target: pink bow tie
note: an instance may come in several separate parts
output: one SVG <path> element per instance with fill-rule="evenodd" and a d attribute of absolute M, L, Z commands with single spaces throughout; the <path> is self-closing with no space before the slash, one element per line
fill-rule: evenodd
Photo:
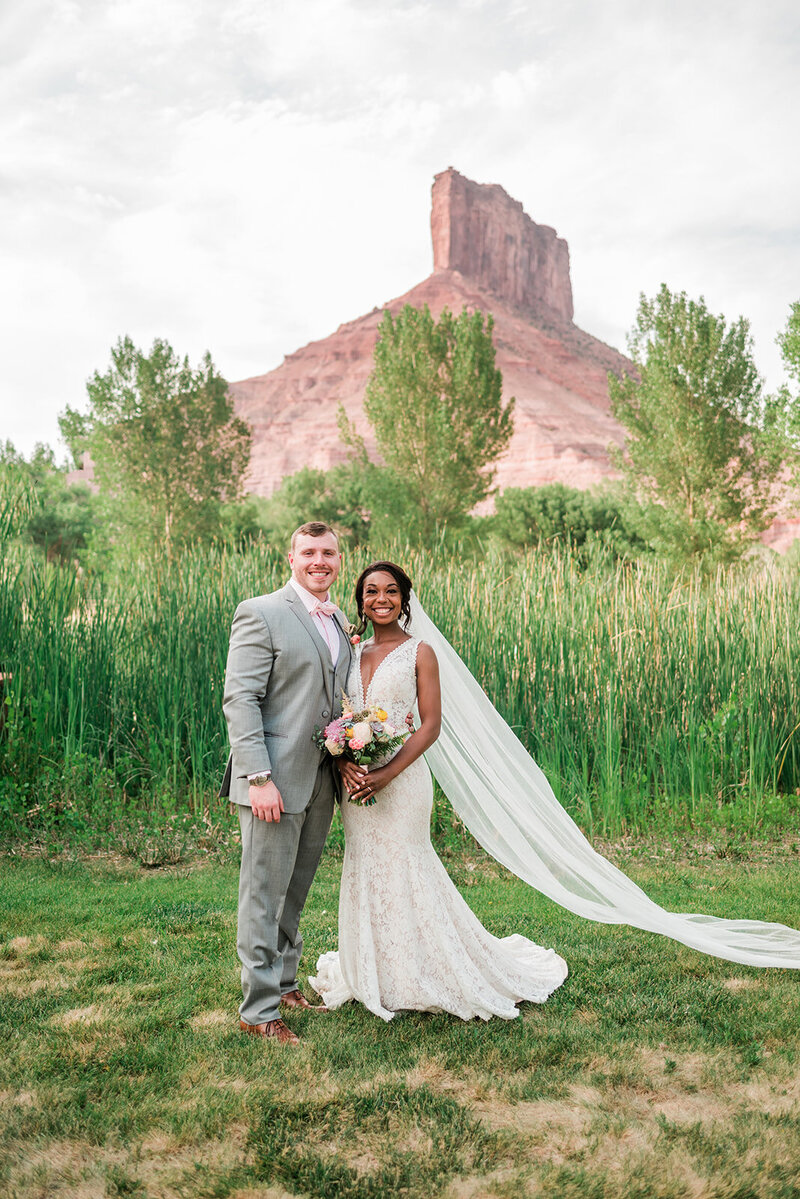
<path fill-rule="evenodd" d="M 311 617 L 318 615 L 333 616 L 337 610 L 337 606 L 332 601 L 316 601 L 310 612 Z"/>

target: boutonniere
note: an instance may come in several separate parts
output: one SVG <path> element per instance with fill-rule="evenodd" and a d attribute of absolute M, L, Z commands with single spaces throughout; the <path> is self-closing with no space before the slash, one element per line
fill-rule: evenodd
<path fill-rule="evenodd" d="M 350 642 L 353 646 L 359 645 L 361 639 L 361 635 L 358 631 L 358 626 L 349 623 L 347 631 Z"/>

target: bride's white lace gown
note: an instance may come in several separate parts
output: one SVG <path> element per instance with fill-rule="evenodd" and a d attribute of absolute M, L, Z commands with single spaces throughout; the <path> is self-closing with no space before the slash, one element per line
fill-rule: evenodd
<path fill-rule="evenodd" d="M 310 982 L 330 1009 L 355 999 L 385 1021 L 402 1009 L 449 1012 L 463 1019 L 518 1016 L 518 1001 L 544 1002 L 567 976 L 567 964 L 551 949 L 544 949 L 519 934 L 499 939 L 485 930 L 459 893 L 433 849 L 429 831 L 433 792 L 431 773 L 421 757 L 382 790 L 371 807 L 344 801 L 340 807 L 346 838 L 339 911 L 339 951 L 322 954 Z M 378 666 L 365 696 L 362 687 L 360 647 L 355 655 L 347 692 L 358 706 L 377 703 L 387 711 L 390 722 L 400 729 L 416 700 L 416 656 L 419 640 L 413 637 L 392 651 Z"/>

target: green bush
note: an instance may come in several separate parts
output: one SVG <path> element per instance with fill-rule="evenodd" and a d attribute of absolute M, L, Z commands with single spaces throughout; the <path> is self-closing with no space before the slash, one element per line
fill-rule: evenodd
<path fill-rule="evenodd" d="M 492 526 L 494 534 L 503 545 L 518 550 L 551 545 L 558 542 L 578 550 L 599 544 L 606 546 L 619 556 L 637 556 L 647 552 L 647 545 L 637 532 L 641 518 L 638 508 L 619 488 L 609 487 L 591 490 L 579 490 L 560 483 L 554 483 L 538 487 L 506 489 L 497 499 L 495 515 Z"/>

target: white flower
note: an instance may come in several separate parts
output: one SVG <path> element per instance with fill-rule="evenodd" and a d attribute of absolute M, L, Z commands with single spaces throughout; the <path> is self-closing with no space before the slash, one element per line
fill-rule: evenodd
<path fill-rule="evenodd" d="M 337 739 L 327 738 L 324 745 L 331 755 L 336 756 L 342 755 L 343 747 Z"/>
<path fill-rule="evenodd" d="M 369 723 L 362 721 L 355 724 L 352 729 L 353 739 L 359 741 L 363 747 L 373 739 L 373 733 Z"/>

